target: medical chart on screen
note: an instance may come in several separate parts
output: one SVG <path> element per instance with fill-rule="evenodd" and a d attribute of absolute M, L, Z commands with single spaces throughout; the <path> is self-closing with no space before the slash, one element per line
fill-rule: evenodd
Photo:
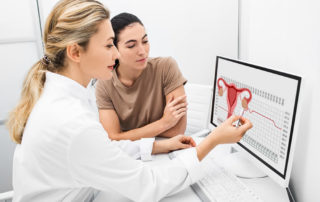
<path fill-rule="evenodd" d="M 217 70 L 213 110 L 213 123 L 218 125 L 232 115 L 241 115 L 249 119 L 253 123 L 253 128 L 247 132 L 240 142 L 242 144 L 263 159 L 275 169 L 282 173 L 285 168 L 292 121 L 292 116 L 296 98 L 296 93 L 298 82 L 294 79 L 273 73 L 231 62 L 220 60 L 219 68 Z"/>

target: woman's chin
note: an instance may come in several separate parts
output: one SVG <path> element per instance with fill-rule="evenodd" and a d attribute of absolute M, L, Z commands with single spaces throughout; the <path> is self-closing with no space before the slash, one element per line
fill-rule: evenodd
<path fill-rule="evenodd" d="M 134 68 L 138 70 L 143 70 L 147 67 L 147 63 L 139 65 L 138 65 Z"/>

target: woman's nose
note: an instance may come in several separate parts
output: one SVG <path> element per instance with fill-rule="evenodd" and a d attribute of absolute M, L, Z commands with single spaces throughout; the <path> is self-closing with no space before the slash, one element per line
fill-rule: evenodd
<path fill-rule="evenodd" d="M 145 48 L 141 43 L 138 47 L 138 54 L 140 55 L 144 55 L 146 52 Z"/>
<path fill-rule="evenodd" d="M 120 55 L 120 54 L 117 48 L 115 46 L 113 53 L 113 58 L 112 59 L 114 60 L 119 59 Z"/>

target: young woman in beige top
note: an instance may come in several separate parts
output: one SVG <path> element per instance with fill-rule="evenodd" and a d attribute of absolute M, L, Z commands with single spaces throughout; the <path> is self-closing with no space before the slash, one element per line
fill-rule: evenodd
<path fill-rule="evenodd" d="M 171 137 L 185 132 L 186 126 L 186 117 L 187 103 L 184 88 L 186 81 L 179 70 L 178 66 L 174 59 L 170 57 L 164 58 L 149 58 L 149 48 L 148 37 L 145 29 L 141 21 L 134 15 L 127 13 L 122 13 L 112 18 L 111 22 L 115 35 L 114 43 L 120 54 L 118 67 L 115 68 L 112 80 L 106 81 L 99 81 L 96 87 L 97 104 L 99 109 L 100 120 L 111 139 L 118 140 L 126 139 L 135 140 L 142 138 L 154 137 L 159 135 L 163 137 Z"/>

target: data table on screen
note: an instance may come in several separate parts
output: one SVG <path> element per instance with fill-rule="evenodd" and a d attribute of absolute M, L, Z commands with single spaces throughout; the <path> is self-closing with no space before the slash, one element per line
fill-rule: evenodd
<path fill-rule="evenodd" d="M 219 68 L 216 69 L 216 73 L 214 89 L 213 109 L 212 120 L 213 124 L 218 125 L 232 115 L 239 115 L 249 119 L 253 123 L 253 128 L 247 132 L 239 143 L 241 145 L 253 153 L 256 157 L 261 159 L 267 164 L 278 172 L 284 174 L 287 161 L 287 155 L 290 148 L 291 136 L 295 110 L 297 105 L 296 98 L 298 95 L 297 88 L 300 81 L 293 76 L 258 67 L 247 66 L 243 64 L 230 62 L 227 60 L 220 60 Z"/>

